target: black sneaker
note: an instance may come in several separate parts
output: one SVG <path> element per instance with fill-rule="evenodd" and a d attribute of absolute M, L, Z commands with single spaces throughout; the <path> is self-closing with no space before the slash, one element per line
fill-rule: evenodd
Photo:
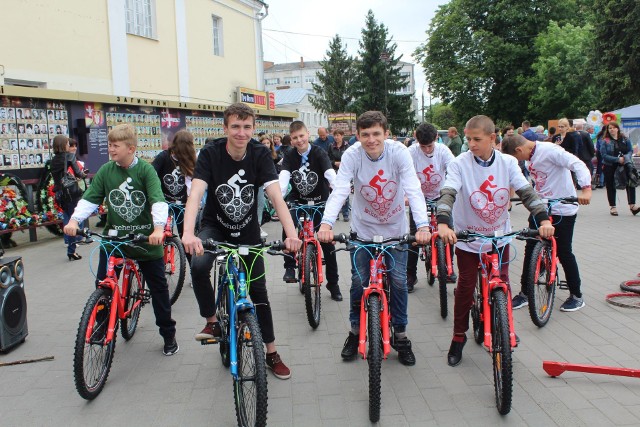
<path fill-rule="evenodd" d="M 341 353 L 341 357 L 346 360 L 352 360 L 356 358 L 358 351 L 358 336 L 350 332 L 344 344 L 343 349 Z"/>
<path fill-rule="evenodd" d="M 326 286 L 327 290 L 329 290 L 331 294 L 331 299 L 335 301 L 342 301 L 343 299 L 338 283 L 334 283 L 332 284 L 327 284 Z"/>
<path fill-rule="evenodd" d="M 454 341 L 452 340 L 450 348 L 448 354 L 447 361 L 448 365 L 454 367 L 461 363 L 462 357 L 462 352 L 463 348 L 467 341 L 467 338 L 465 334 L 463 342 Z"/>
<path fill-rule="evenodd" d="M 406 337 L 400 339 L 396 338 L 395 343 L 395 348 L 398 353 L 399 360 L 403 365 L 407 366 L 411 366 L 415 365 L 416 361 L 414 353 L 412 352 L 411 341 Z"/>
<path fill-rule="evenodd" d="M 417 277 L 412 275 L 407 275 L 407 289 L 408 293 L 412 293 L 414 292 L 414 288 L 417 282 Z"/>
<path fill-rule="evenodd" d="M 455 273 L 451 273 L 453 274 L 447 276 L 447 283 L 456 283 L 458 279 L 457 275 Z"/>
<path fill-rule="evenodd" d="M 283 281 L 289 283 L 293 283 L 297 282 L 295 270 L 294 268 L 285 268 L 285 273 L 283 277 Z"/>
<path fill-rule="evenodd" d="M 179 347 L 174 336 L 173 338 L 165 338 L 164 341 L 164 345 L 163 354 L 166 356 L 171 356 L 175 354 L 179 351 Z"/>

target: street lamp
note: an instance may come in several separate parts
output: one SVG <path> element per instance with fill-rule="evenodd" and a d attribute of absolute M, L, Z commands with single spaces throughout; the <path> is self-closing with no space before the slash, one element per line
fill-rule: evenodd
<path fill-rule="evenodd" d="M 421 93 L 422 107 L 422 116 L 421 114 L 422 122 L 426 121 L 425 120 L 425 107 L 424 92 L 425 84 L 426 86 L 427 82 L 426 80 L 423 84 Z"/>
<path fill-rule="evenodd" d="M 387 71 L 388 73 L 387 66 L 390 58 L 390 54 L 386 51 L 382 51 L 379 57 L 380 61 L 381 60 L 385 63 L 384 72 L 384 105 L 385 115 L 388 119 L 388 107 L 387 102 L 388 104 L 387 97 L 388 93 L 387 88 Z"/>

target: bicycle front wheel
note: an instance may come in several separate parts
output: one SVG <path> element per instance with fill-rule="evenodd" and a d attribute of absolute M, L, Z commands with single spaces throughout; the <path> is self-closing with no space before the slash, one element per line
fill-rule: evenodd
<path fill-rule="evenodd" d="M 105 339 L 107 334 L 111 304 L 110 292 L 99 287 L 90 296 L 85 306 L 79 325 L 75 342 L 74 357 L 74 377 L 76 388 L 80 396 L 87 400 L 92 400 L 100 394 L 106 382 L 111 366 L 115 349 L 116 334 L 113 335 L 113 339 L 109 344 L 105 344 Z M 89 336 L 86 335 L 90 331 Z"/>
<path fill-rule="evenodd" d="M 168 260 L 165 256 L 166 261 L 165 266 L 165 275 L 169 291 L 170 301 L 172 305 L 176 302 L 182 290 L 184 283 L 186 271 L 186 266 L 187 262 L 185 250 L 180 239 L 176 235 L 165 239 L 164 247 L 165 253 L 169 255 Z"/>
<path fill-rule="evenodd" d="M 482 286 L 482 274 L 479 269 L 476 285 L 474 292 L 473 303 L 470 313 L 472 320 L 474 339 L 478 345 L 484 343 L 484 322 L 485 321 L 481 320 L 483 309 Z"/>
<path fill-rule="evenodd" d="M 229 291 L 224 280 L 224 265 L 221 264 L 217 273 L 217 277 L 216 282 L 219 287 L 216 315 L 221 327 L 222 335 L 219 344 L 219 349 L 223 366 L 228 368 L 230 364 L 229 327 L 228 293 Z"/>
<path fill-rule="evenodd" d="M 492 304 L 491 309 L 492 323 L 491 327 L 492 331 L 492 352 L 494 379 L 494 385 L 497 409 L 500 414 L 504 415 L 509 413 L 511 408 L 512 394 L 512 354 L 510 342 L 510 332 L 507 309 L 507 301 L 505 293 L 502 289 L 495 289 L 492 294 Z"/>
<path fill-rule="evenodd" d="M 432 287 L 435 282 L 435 277 L 432 272 L 431 265 L 431 260 L 432 254 L 431 245 L 429 241 L 423 248 L 423 253 L 427 278 L 427 283 Z"/>
<path fill-rule="evenodd" d="M 444 320 L 448 315 L 447 298 L 447 271 L 446 254 L 445 252 L 446 248 L 444 242 L 438 238 L 436 242 L 438 276 L 439 288 L 440 302 L 441 316 Z"/>
<path fill-rule="evenodd" d="M 239 426 L 265 426 L 267 419 L 267 384 L 265 356 L 261 334 L 255 315 L 248 311 L 239 312 L 239 320 L 237 338 L 237 358 L 238 376 L 234 380 L 234 392 L 237 421 Z"/>
<path fill-rule="evenodd" d="M 555 280 L 551 283 L 551 267 L 553 262 L 551 251 L 551 246 L 548 241 L 540 241 L 534 246 L 529 267 L 527 281 L 527 292 L 529 312 L 531 319 L 536 326 L 541 327 L 545 326 L 549 320 L 552 312 L 557 284 L 559 279 L 557 270 Z"/>
<path fill-rule="evenodd" d="M 132 269 L 129 274 L 127 295 L 125 295 L 125 310 L 130 311 L 130 315 L 121 320 L 121 333 L 124 339 L 128 341 L 134 336 L 138 323 L 142 306 L 142 301 L 144 293 L 144 282 L 142 278 L 142 274 L 137 271 Z M 141 302 L 133 309 L 134 304 L 138 301 Z"/>
<path fill-rule="evenodd" d="M 368 301 L 368 342 L 369 346 L 368 351 L 367 358 L 369 366 L 369 416 L 371 422 L 378 422 L 380 418 L 381 398 L 381 364 L 383 356 L 380 315 L 381 309 L 381 301 L 379 295 L 375 294 L 370 294 Z"/>
<path fill-rule="evenodd" d="M 307 244 L 304 271 L 305 275 L 303 285 L 305 296 L 305 303 L 308 322 L 313 329 L 315 329 L 320 325 L 321 311 L 321 287 L 318 281 L 317 249 L 315 245 L 311 243 Z"/>

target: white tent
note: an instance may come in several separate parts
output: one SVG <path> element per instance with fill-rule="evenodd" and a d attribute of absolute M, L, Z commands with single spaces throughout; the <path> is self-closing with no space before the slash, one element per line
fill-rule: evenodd
<path fill-rule="evenodd" d="M 629 137 L 634 148 L 634 153 L 638 155 L 640 144 L 640 104 L 619 109 L 614 111 L 619 118 L 622 132 Z"/>

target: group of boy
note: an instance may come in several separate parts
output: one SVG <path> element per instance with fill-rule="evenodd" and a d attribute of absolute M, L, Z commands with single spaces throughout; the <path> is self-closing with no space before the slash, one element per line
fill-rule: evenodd
<path fill-rule="evenodd" d="M 431 124 L 421 124 L 416 131 L 417 143 L 410 148 L 388 139 L 387 119 L 381 112 L 367 111 L 356 120 L 357 142 L 343 152 L 337 175 L 325 150 L 309 143 L 309 133 L 304 123 L 295 120 L 290 127 L 293 149 L 285 156 L 281 173 L 277 174 L 268 149 L 252 138 L 255 130 L 255 112 L 245 104 L 235 103 L 225 110 L 223 123 L 226 137 L 208 144 L 200 150 L 185 211 L 183 243 L 187 252 L 194 255 L 191 270 L 194 291 L 201 315 L 206 321 L 205 328 L 194 337 L 199 340 L 221 337 L 221 329 L 215 313 L 215 297 L 210 277 L 215 256 L 203 251 L 202 240 L 209 238 L 236 244 L 256 244 L 260 242 L 260 230 L 255 199 L 257 189 L 263 185 L 281 221 L 286 250 L 293 254 L 302 246 L 296 231 L 297 214 L 292 215 L 283 197 L 287 185 L 292 182 L 291 202 L 300 204 L 319 203 L 313 219 L 327 265 L 327 287 L 335 301 L 342 300 L 335 254 L 333 226 L 353 187 L 353 207 L 350 219 L 351 231 L 361 239 L 370 240 L 377 235 L 389 238 L 403 236 L 410 227 L 418 245 L 428 244 L 431 235 L 425 200 L 439 198 L 437 209 L 438 232 L 444 243 L 457 244 L 454 229 L 488 232 L 509 232 L 511 227 L 508 210 L 489 216 L 475 204 L 472 195 L 480 191 L 489 200 L 499 190 L 513 188 L 531 213 L 530 223 L 539 229 L 541 237 L 547 238 L 555 234 L 547 210 L 539 196 L 554 198 L 575 195 L 569 170 L 575 171 L 583 188 L 579 203 L 588 204 L 592 193 L 583 170 L 584 164 L 568 153 L 559 155 L 554 144 L 527 141 L 520 136 L 505 138 L 502 153 L 495 149 L 494 123 L 487 116 L 475 116 L 467 122 L 465 132 L 470 150 L 455 158 L 446 146 L 437 143 L 437 132 Z M 132 254 L 138 261 L 151 291 L 156 322 L 165 341 L 164 355 L 172 355 L 178 351 L 164 271 L 161 246 L 167 213 L 158 178 L 151 166 L 135 157 L 136 140 L 134 128 L 127 124 L 117 126 L 109 133 L 109 151 L 112 161 L 100 169 L 65 229 L 65 234 L 74 235 L 78 226 L 113 191 L 118 191 L 126 182 L 127 190 L 141 190 L 146 198 L 140 216 L 120 215 L 118 209 L 109 209 L 105 227 L 124 234 L 134 229 L 150 236 L 147 252 Z M 401 363 L 410 366 L 417 362 L 406 332 L 408 292 L 415 286 L 417 256 L 405 247 L 390 250 L 384 254 L 390 268 L 391 316 L 395 336 L 393 342 Z M 455 246 L 459 273 L 454 306 L 454 333 L 447 360 L 454 367 L 461 362 L 482 244 L 460 242 Z M 267 365 L 279 379 L 289 378 L 292 374 L 276 351 L 273 323 L 262 259 L 250 254 L 244 262 L 253 266 L 250 293 L 267 350 Z M 357 356 L 361 296 L 368 282 L 369 257 L 364 250 L 351 253 L 350 329 L 341 354 L 346 361 Z M 557 235 L 560 261 L 567 272 L 571 295 L 567 311 L 582 308 L 579 273 L 571 249 L 575 210 L 551 212 L 563 216 L 564 231 L 561 236 Z M 533 189 L 521 172 L 516 159 L 530 161 L 530 169 L 548 178 Z M 208 188 L 200 233 L 196 237 L 194 230 L 199 203 Z M 294 263 L 285 260 L 285 281 L 295 280 Z M 106 275 L 106 256 L 101 252 L 98 280 Z M 218 195 L 221 186 L 233 189 L 233 200 Z M 405 215 L 405 199 L 410 208 L 411 228 Z M 508 284 L 508 266 L 505 262 L 501 275 Z M 250 201 L 246 197 L 245 187 L 249 187 Z M 375 199 L 366 196 L 375 192 Z"/>

